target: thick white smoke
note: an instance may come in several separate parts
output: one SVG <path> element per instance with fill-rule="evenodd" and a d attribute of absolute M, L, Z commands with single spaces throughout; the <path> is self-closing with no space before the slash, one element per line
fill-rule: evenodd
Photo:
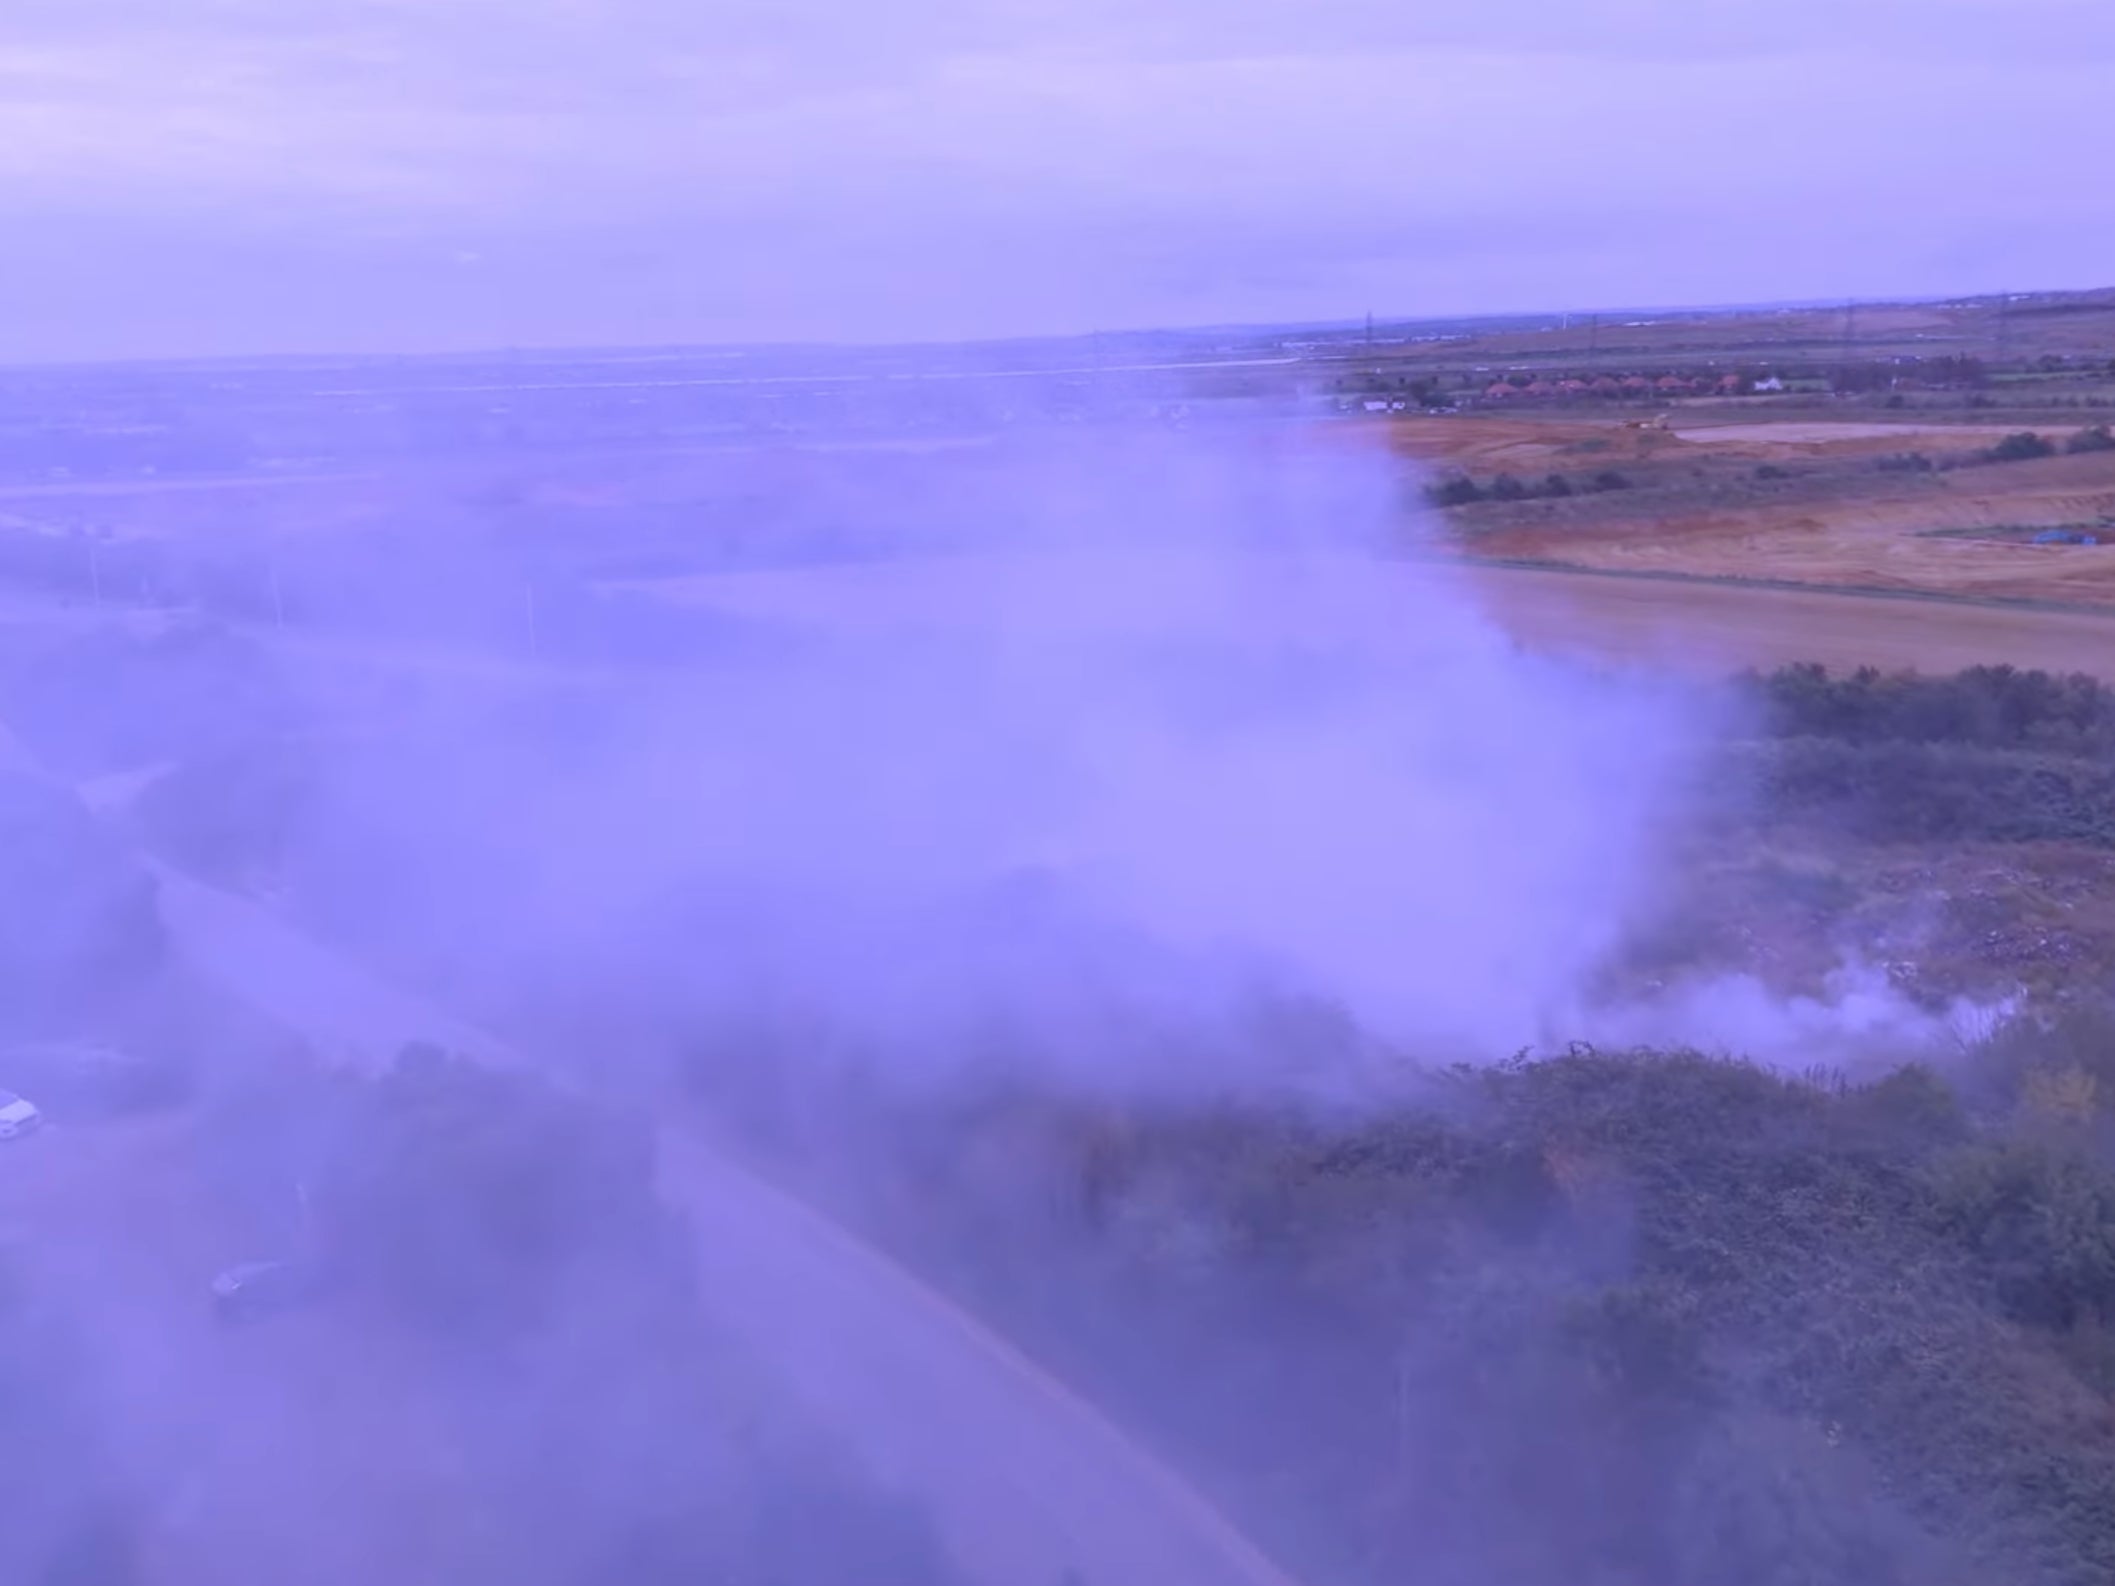
<path fill-rule="evenodd" d="M 701 578 L 660 596 L 772 624 L 778 641 L 742 658 L 594 703 L 592 725 L 525 740 L 514 725 L 451 723 L 412 759 L 350 770 L 339 806 L 418 844 L 401 865 L 436 939 L 526 948 L 534 958 L 659 964 L 691 1016 L 780 1016 L 922 1062 L 998 1046 L 1155 1079 L 1170 1065 L 1239 1063 L 1259 1001 L 1327 1005 L 1388 1046 L 1452 1061 L 1560 1036 L 1651 884 L 1705 731 L 1691 695 L 1526 653 L 1483 617 L 1455 575 L 1417 556 L 1396 467 L 1310 438 L 1099 438 L 967 459 L 919 508 L 918 546 L 856 563 Z M 901 503 L 852 503 L 880 520 Z"/>

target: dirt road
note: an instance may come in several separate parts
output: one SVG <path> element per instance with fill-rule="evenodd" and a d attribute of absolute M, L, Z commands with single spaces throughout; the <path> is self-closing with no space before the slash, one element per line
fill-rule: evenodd
<path fill-rule="evenodd" d="M 831 1223 L 679 1128 L 667 1128 L 657 1141 L 663 1193 L 689 1218 L 717 1320 L 758 1358 L 769 1361 L 818 1420 L 838 1433 L 886 1485 L 925 1502 L 966 1574 L 980 1586 L 1052 1586 L 1072 1570 L 1081 1586 L 1289 1586 L 1290 1582 L 1226 1524 L 1200 1497 L 1064 1388 L 960 1311 Z M 376 1060 L 405 1040 L 428 1039 L 499 1063 L 514 1060 L 504 1048 L 312 941 L 261 906 L 164 870 L 164 910 L 173 933 L 197 967 L 329 1051 Z"/>
<path fill-rule="evenodd" d="M 1943 672 L 1975 665 L 2002 663 L 2063 673 L 2082 672 L 2115 682 L 2115 613 L 2056 611 L 1914 598 L 1766 588 L 1608 574 L 1485 566 L 1474 569 L 1471 584 L 1493 618 L 1524 644 L 1709 673 L 1814 660 L 1835 667 L 1873 666 Z"/>
<path fill-rule="evenodd" d="M 1890 594 L 1857 594 L 1595 570 L 1521 567 L 1434 557 L 1423 563 L 1333 559 L 1302 567 L 1304 597 L 1284 610 L 1259 600 L 1255 609 L 1271 619 L 1312 624 L 1338 638 L 1361 630 L 1384 636 L 1433 617 L 1436 602 L 1481 608 L 1492 621 L 1529 647 L 1648 663 L 1703 676 L 1801 661 L 1940 671 L 1997 663 L 2115 679 L 2115 610 L 2065 609 Z M 1094 567 L 1024 558 L 988 566 L 966 559 L 704 577 L 664 583 L 659 596 L 735 614 L 827 629 L 931 632 L 1000 625 L 1018 636 L 1043 624 L 1075 637 L 1091 632 L 1169 632 L 1198 613 L 1144 575 L 1126 583 L 1115 563 L 1080 596 Z M 1225 601 L 1205 601 L 1204 618 L 1239 616 Z M 1141 559 L 1131 571 L 1151 573 L 1154 563 Z M 1179 593 L 1195 586 L 1177 578 L 1170 586 Z"/>

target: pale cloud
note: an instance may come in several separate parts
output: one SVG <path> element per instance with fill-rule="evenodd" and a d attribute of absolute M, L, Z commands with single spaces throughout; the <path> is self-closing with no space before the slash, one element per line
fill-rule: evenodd
<path fill-rule="evenodd" d="M 9 0 L 0 11 L 0 209 L 24 244 L 0 252 L 0 290 L 45 301 L 29 354 L 530 341 L 953 335 L 1159 322 L 1683 300 L 1927 292 L 2090 281 L 2115 242 L 2115 199 L 2099 168 L 2115 9 L 2103 0 L 1520 0 L 1505 6 L 1364 0 L 209 0 Z"/>

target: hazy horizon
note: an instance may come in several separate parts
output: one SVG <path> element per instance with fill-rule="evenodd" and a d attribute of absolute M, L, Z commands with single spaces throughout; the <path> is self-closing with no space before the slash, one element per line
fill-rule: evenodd
<path fill-rule="evenodd" d="M 2115 240 L 2115 199 L 2091 175 L 2115 15 L 2084 0 L 1869 0 L 1857 6 L 1616 0 L 1422 16 L 1365 0 L 1041 4 L 1030 0 L 929 0 L 879 13 L 818 0 L 768 6 L 622 0 L 587 12 L 560 0 L 439 0 L 416 8 L 351 0 L 16 0 L 0 29 L 0 210 L 9 220 L 0 362 L 774 343 L 956 342 L 1141 329 L 1592 310 L 1596 305 L 1920 298 L 2082 285 Z"/>
<path fill-rule="evenodd" d="M 1941 293 L 1890 297 L 1833 297 L 1705 303 L 1599 303 L 1567 308 L 1538 307 L 1432 316 L 1363 312 L 1327 318 L 1146 324 L 955 338 L 784 338 L 773 340 L 590 342 L 561 340 L 414 348 L 397 347 L 351 350 L 314 346 L 250 352 L 210 351 L 155 354 L 0 358 L 0 370 L 146 366 L 409 363 L 518 358 L 528 360 L 587 359 L 652 361 L 714 355 L 810 354 L 1050 346 L 1108 338 L 1202 338 L 1216 335 L 1261 338 L 1276 334 L 1353 332 L 1370 321 L 1377 335 L 1516 321 L 1528 326 L 1540 321 L 1635 314 L 1679 318 L 1830 309 L 1848 302 L 1860 309 L 2099 294 L 2115 287 L 2096 283 L 2070 286 L 2033 285 L 1992 292 Z"/>

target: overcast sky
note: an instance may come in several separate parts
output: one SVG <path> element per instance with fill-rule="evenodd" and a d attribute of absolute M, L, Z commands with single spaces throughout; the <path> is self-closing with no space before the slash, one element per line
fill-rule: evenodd
<path fill-rule="evenodd" d="M 1963 292 L 2115 282 L 2115 0 L 0 0 L 0 358 L 721 340 L 932 338 L 1172 324 Z"/>

